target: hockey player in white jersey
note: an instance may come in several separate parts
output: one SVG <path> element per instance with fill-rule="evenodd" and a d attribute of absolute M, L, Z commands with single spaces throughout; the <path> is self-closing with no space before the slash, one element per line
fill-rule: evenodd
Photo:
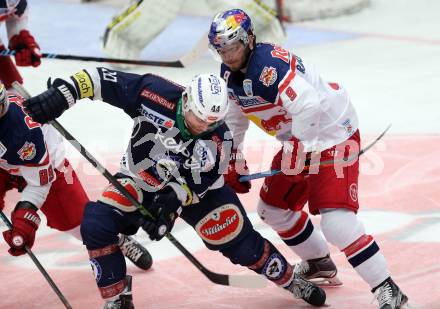
<path fill-rule="evenodd" d="M 45 214 L 48 226 L 59 231 L 64 231 L 81 240 L 79 228 L 85 205 L 89 200 L 80 181 L 65 155 L 62 138 L 51 125 L 42 125 L 33 121 L 23 110 L 21 105 L 24 99 L 17 95 L 7 94 L 5 87 L 0 80 L 0 211 L 4 211 L 5 203 L 4 199 L 7 191 L 15 189 L 22 193 L 11 215 L 12 229 L 3 233 L 4 238 L 10 247 L 9 253 L 14 256 L 25 254 L 24 246 L 32 248 L 40 221 L 41 212 Z M 123 253 L 128 258 L 138 267 L 145 270 L 151 267 L 152 259 L 148 251 L 131 237 L 121 235 L 119 239 L 119 246 Z"/>
<path fill-rule="evenodd" d="M 231 104 L 226 121 L 234 137 L 234 145 L 241 145 L 251 120 L 264 131 L 282 142 L 281 150 L 274 157 L 271 168 L 283 172 L 265 179 L 259 195 L 258 210 L 260 217 L 276 231 L 283 240 L 303 261 L 296 266 L 296 271 L 308 279 L 319 278 L 331 281 L 335 279 L 336 267 L 329 257 L 329 249 L 325 240 L 315 229 L 303 207 L 307 201 L 310 213 L 314 215 L 321 214 L 321 229 L 327 241 L 339 248 L 346 256 L 350 264 L 375 293 L 381 309 L 401 308 L 409 299 L 392 280 L 385 259 L 373 237 L 367 233 L 356 215 L 359 207 L 357 194 L 358 186 L 359 163 L 357 159 L 349 164 L 333 164 L 327 167 L 319 166 L 319 162 L 331 160 L 339 161 L 360 151 L 360 134 L 358 128 L 358 118 L 345 89 L 336 83 L 328 83 L 321 78 L 315 67 L 305 63 L 301 58 L 276 45 L 264 43 L 257 43 L 250 18 L 243 10 L 235 9 L 216 14 L 212 22 L 209 34 L 210 47 L 222 62 L 221 75 L 227 82 Z M 225 178 L 228 184 L 239 193 L 247 193 L 251 187 L 250 182 L 239 182 L 240 175 L 248 173 L 244 158 L 237 146 L 235 159 L 230 162 L 229 171 Z M 316 163 L 313 168 L 308 169 L 309 162 Z"/>
<path fill-rule="evenodd" d="M 28 4 L 26 0 L 2 0 L 0 3 L 0 23 L 5 22 L 9 44 L 8 45 L 9 49 L 15 51 L 15 61 L 17 66 L 31 66 L 36 67 L 40 65 L 41 61 L 41 53 L 38 44 L 28 28 Z M 12 82 L 17 81 L 22 84 L 23 80 L 10 56 L 0 56 L 0 80 L 5 84 L 7 89 L 11 88 Z M 0 52 L 6 50 L 6 46 L 0 38 Z"/>

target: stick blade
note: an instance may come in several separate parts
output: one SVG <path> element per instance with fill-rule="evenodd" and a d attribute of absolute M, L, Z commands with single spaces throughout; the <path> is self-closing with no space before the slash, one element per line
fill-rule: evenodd
<path fill-rule="evenodd" d="M 264 276 L 260 275 L 229 275 L 229 286 L 244 288 L 263 288 L 267 286 L 267 284 L 268 280 Z"/>

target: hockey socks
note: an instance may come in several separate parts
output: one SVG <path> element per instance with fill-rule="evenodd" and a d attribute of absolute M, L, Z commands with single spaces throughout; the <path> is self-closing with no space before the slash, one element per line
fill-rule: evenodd
<path fill-rule="evenodd" d="M 303 260 L 314 259 L 324 257 L 329 254 L 329 249 L 327 243 L 320 233 L 316 230 L 307 213 L 302 211 L 295 213 L 300 215 L 290 229 L 278 233 L 282 240 Z"/>
<path fill-rule="evenodd" d="M 257 262 L 252 265 L 248 266 L 248 268 L 256 272 L 265 276 L 269 280 L 282 287 L 287 287 L 292 280 L 293 276 L 293 270 L 292 266 L 288 263 L 282 254 L 268 241 L 264 239 L 264 248 L 261 256 Z"/>
<path fill-rule="evenodd" d="M 387 278 L 391 275 L 390 274 L 387 267 L 385 258 L 379 249 L 379 247 L 372 236 L 364 234 L 346 248 L 340 251 L 345 253 L 349 262 L 359 275 L 373 288 L 377 286 Z"/>
<path fill-rule="evenodd" d="M 102 298 L 109 299 L 118 295 L 123 292 L 127 284 L 126 279 L 126 266 L 123 254 L 120 250 L 118 244 L 113 244 L 99 249 L 89 250 L 90 263 L 95 276 L 96 281 L 101 294 Z"/>

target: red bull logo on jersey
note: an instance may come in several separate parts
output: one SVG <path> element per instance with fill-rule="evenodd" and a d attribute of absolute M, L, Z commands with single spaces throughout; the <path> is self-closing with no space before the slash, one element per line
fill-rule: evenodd
<path fill-rule="evenodd" d="M 28 161 L 33 159 L 36 155 L 36 148 L 34 143 L 25 141 L 25 143 L 18 152 L 17 152 L 21 160 L 26 160 Z"/>
<path fill-rule="evenodd" d="M 273 84 L 274 84 L 277 79 L 277 72 L 276 68 L 272 67 L 267 67 L 265 66 L 259 78 L 259 79 L 263 84 L 264 86 L 268 87 Z"/>
<path fill-rule="evenodd" d="M 196 225 L 196 230 L 203 240 L 211 244 L 216 245 L 224 244 L 235 238 L 242 230 L 244 221 L 241 213 L 238 207 L 233 204 L 227 204 L 212 211 L 199 221 Z"/>
<path fill-rule="evenodd" d="M 282 109 L 278 111 L 282 113 L 281 114 L 277 114 L 266 120 L 261 120 L 261 126 L 266 132 L 277 131 L 281 129 L 281 125 L 282 123 L 286 123 L 286 124 L 292 121 L 287 115 L 287 111 Z"/>

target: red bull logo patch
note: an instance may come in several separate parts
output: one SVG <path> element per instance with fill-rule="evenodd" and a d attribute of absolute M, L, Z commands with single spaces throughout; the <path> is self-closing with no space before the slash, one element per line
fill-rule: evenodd
<path fill-rule="evenodd" d="M 265 119 L 261 120 L 261 126 L 266 132 L 277 131 L 281 129 L 281 124 L 284 123 L 286 124 L 292 121 L 290 117 L 287 115 L 287 111 L 285 110 L 279 110 L 280 114 L 275 115 L 268 119 Z"/>
<path fill-rule="evenodd" d="M 277 70 L 273 67 L 264 67 L 264 68 L 259 78 L 260 81 L 262 82 L 264 86 L 268 87 L 273 84 L 274 84 L 277 79 Z"/>
<path fill-rule="evenodd" d="M 246 15 L 242 12 L 240 13 L 239 13 L 226 17 L 226 22 L 227 26 L 233 30 L 237 29 L 241 24 L 245 19 L 246 21 Z"/>
<path fill-rule="evenodd" d="M 233 204 L 226 204 L 212 211 L 199 221 L 196 226 L 196 230 L 205 242 L 215 245 L 219 245 L 224 244 L 235 238 L 242 230 L 244 221 L 241 213 L 238 207 Z"/>
<path fill-rule="evenodd" d="M 34 143 L 25 141 L 25 143 L 18 152 L 17 152 L 21 160 L 26 160 L 28 161 L 33 159 L 36 155 L 36 148 Z"/>

